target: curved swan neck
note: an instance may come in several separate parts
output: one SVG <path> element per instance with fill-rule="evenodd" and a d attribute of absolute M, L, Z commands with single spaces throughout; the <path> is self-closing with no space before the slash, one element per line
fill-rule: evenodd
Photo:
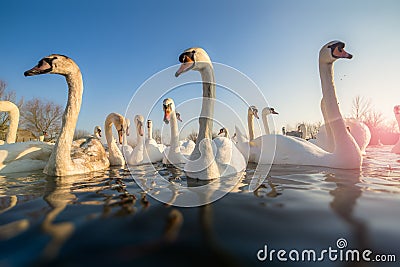
<path fill-rule="evenodd" d="M 268 122 L 268 114 L 262 114 L 262 118 L 265 132 L 266 135 L 269 135 L 270 133 Z"/>
<path fill-rule="evenodd" d="M 15 143 L 16 139 L 17 132 L 18 128 L 19 116 L 20 116 L 19 109 L 17 108 L 15 109 L 10 111 L 9 116 L 10 119 L 9 128 L 6 138 L 6 142 L 9 143 Z"/>
<path fill-rule="evenodd" d="M 18 107 L 13 103 L 9 101 L 0 101 L 0 111 L 9 112 L 9 124 L 8 131 L 7 133 L 5 142 L 9 144 L 11 143 L 15 143 L 18 128 L 19 118 L 20 115 Z"/>
<path fill-rule="evenodd" d="M 83 90 L 83 84 L 81 72 L 80 72 L 79 67 L 76 71 L 65 75 L 68 86 L 68 99 L 67 103 L 62 119 L 62 126 L 61 130 L 60 135 L 56 143 L 47 165 L 51 168 L 66 170 L 71 167 L 72 163 L 71 156 L 71 147 L 78 117 L 80 110 L 82 98 Z"/>
<path fill-rule="evenodd" d="M 112 130 L 112 126 L 114 123 L 114 119 L 111 115 L 107 116 L 105 123 L 105 134 L 108 147 L 110 147 L 112 142 L 113 142 Z"/>

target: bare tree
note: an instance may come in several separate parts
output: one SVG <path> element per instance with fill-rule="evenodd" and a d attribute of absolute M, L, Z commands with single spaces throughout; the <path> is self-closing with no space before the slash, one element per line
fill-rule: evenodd
<path fill-rule="evenodd" d="M 26 129 L 36 136 L 38 136 L 45 132 L 52 135 L 59 132 L 61 127 L 62 107 L 59 105 L 51 101 L 45 101 L 35 98 L 25 103 L 21 114 L 22 119 L 22 123 Z"/>
<path fill-rule="evenodd" d="M 307 139 L 312 138 L 310 139 L 316 138 L 316 136 L 322 124 L 322 122 L 320 121 L 313 123 L 307 123 L 303 122 L 302 124 L 304 124 L 306 128 L 308 137 L 307 135 L 306 137 Z"/>
<path fill-rule="evenodd" d="M 80 129 L 76 129 L 74 133 L 74 140 L 75 140 L 91 135 L 89 134 L 91 133 L 86 130 Z"/>
<path fill-rule="evenodd" d="M 193 130 L 187 137 L 188 140 L 191 140 L 196 143 L 197 138 L 198 136 L 198 132 L 197 132 Z"/>
<path fill-rule="evenodd" d="M 391 120 L 387 121 L 382 127 L 382 129 L 384 132 L 391 133 L 398 133 L 399 131 L 398 124 L 396 120 Z"/>
<path fill-rule="evenodd" d="M 370 129 L 377 129 L 381 127 L 383 122 L 384 122 L 384 118 L 383 113 L 375 110 L 371 110 L 373 111 L 368 112 L 365 117 L 364 122 Z"/>
<path fill-rule="evenodd" d="M 355 97 L 352 102 L 352 111 L 351 115 L 352 117 L 361 121 L 364 121 L 368 115 L 372 110 L 372 107 L 371 100 L 358 95 L 358 96 Z"/>
<path fill-rule="evenodd" d="M 17 105 L 20 110 L 23 104 L 23 100 L 22 98 L 18 101 L 16 101 L 16 94 L 14 91 L 10 91 L 6 92 L 7 86 L 6 82 L 2 80 L 0 80 L 0 100 L 3 100 L 12 102 Z M 9 114 L 8 112 L 1 112 L 0 115 L 0 132 L 2 136 L 8 130 Z"/>

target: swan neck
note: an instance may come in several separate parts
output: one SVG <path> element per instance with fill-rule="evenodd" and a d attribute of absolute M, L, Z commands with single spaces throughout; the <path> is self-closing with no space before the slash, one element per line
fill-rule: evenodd
<path fill-rule="evenodd" d="M 271 134 L 270 133 L 268 122 L 268 117 L 267 117 L 268 115 L 267 114 L 263 114 L 262 119 L 263 119 L 263 123 L 266 136 L 267 135 Z"/>
<path fill-rule="evenodd" d="M 135 149 L 136 148 L 143 148 L 144 143 L 143 140 L 143 136 L 141 135 L 140 134 L 138 130 L 137 131 L 137 141 Z"/>
<path fill-rule="evenodd" d="M 15 143 L 17 134 L 19 118 L 20 115 L 18 107 L 14 104 L 13 105 L 12 109 L 10 109 L 9 114 L 9 128 L 6 137 L 6 143 Z"/>
<path fill-rule="evenodd" d="M 199 120 L 199 135 L 197 141 L 198 144 L 202 139 L 207 138 L 211 140 L 212 138 L 213 121 L 214 109 L 216 94 L 216 90 L 214 72 L 211 64 L 208 64 L 200 71 L 202 79 L 203 91 L 202 105 L 201 112 Z"/>
<path fill-rule="evenodd" d="M 248 123 L 249 137 L 249 141 L 252 141 L 254 138 L 254 116 L 252 114 L 248 113 Z"/>
<path fill-rule="evenodd" d="M 153 139 L 152 132 L 152 125 L 151 123 L 148 127 L 148 134 L 147 132 L 148 136 L 148 139 L 151 139 L 149 140 Z"/>
<path fill-rule="evenodd" d="M 83 90 L 83 84 L 81 72 L 78 68 L 77 71 L 69 74 L 65 76 L 67 81 L 68 89 L 68 98 L 66 107 L 64 113 L 62 117 L 62 126 L 59 137 L 55 145 L 55 147 L 49 160 L 48 165 L 49 166 L 57 164 L 57 168 L 66 169 L 72 165 L 71 154 L 71 147 L 81 105 Z"/>
<path fill-rule="evenodd" d="M 170 145 L 172 147 L 178 147 L 179 145 L 179 138 L 178 125 L 175 111 L 173 111 L 172 113 L 171 111 L 170 123 L 170 127 L 171 133 L 170 131 L 171 136 Z"/>
<path fill-rule="evenodd" d="M 322 91 L 323 96 L 321 105 L 325 111 L 325 116 L 326 124 L 332 132 L 333 141 L 335 150 L 340 149 L 347 149 L 343 145 L 348 142 L 351 138 L 345 126 L 343 118 L 339 109 L 335 86 L 334 82 L 334 78 L 333 63 L 322 63 L 320 62 L 319 66 L 321 83 Z"/>
<path fill-rule="evenodd" d="M 106 119 L 105 124 L 105 134 L 108 147 L 110 147 L 112 142 L 113 142 L 112 130 L 113 120 L 109 115 Z"/>

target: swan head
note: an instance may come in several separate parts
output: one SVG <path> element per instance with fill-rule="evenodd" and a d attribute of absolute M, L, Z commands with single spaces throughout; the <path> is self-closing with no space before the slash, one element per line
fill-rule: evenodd
<path fill-rule="evenodd" d="M 175 76 L 177 77 L 181 74 L 190 70 L 193 70 L 200 71 L 205 68 L 210 67 L 212 67 L 212 64 L 210 58 L 204 49 L 196 47 L 192 48 L 190 48 L 185 50 L 179 57 L 179 62 L 180 60 L 181 64 L 180 68 L 176 71 Z"/>
<path fill-rule="evenodd" d="M 79 68 L 74 61 L 70 58 L 66 56 L 58 54 L 53 54 L 48 56 L 41 59 L 36 66 L 31 69 L 24 72 L 24 76 L 31 76 L 50 73 L 51 74 L 59 74 L 65 76 L 76 72 Z"/>
<path fill-rule="evenodd" d="M 123 135 L 125 134 L 126 128 L 126 123 L 125 118 L 121 115 L 117 113 L 111 113 L 114 115 L 113 118 L 113 123 L 116 129 L 117 129 L 118 135 L 118 140 L 119 144 L 122 144 L 123 142 Z"/>
<path fill-rule="evenodd" d="M 331 41 L 322 47 L 319 54 L 319 60 L 321 63 L 325 63 L 329 64 L 334 62 L 338 59 L 340 58 L 344 58 L 351 59 L 353 56 L 344 50 L 345 44 L 344 42 L 338 41 Z"/>
<path fill-rule="evenodd" d="M 163 120 L 166 124 L 169 124 L 171 117 L 171 115 L 174 111 L 175 113 L 175 106 L 174 101 L 170 98 L 166 98 L 168 99 L 164 99 L 163 104 L 164 117 Z"/>
<path fill-rule="evenodd" d="M 136 127 L 137 133 L 139 136 L 143 136 L 144 134 L 143 126 L 144 124 L 144 117 L 141 115 L 136 115 L 134 119 Z"/>
<path fill-rule="evenodd" d="M 100 126 L 95 126 L 94 131 L 94 135 L 97 136 L 101 137 L 101 131 L 102 131 Z"/>
<path fill-rule="evenodd" d="M 253 116 L 258 119 L 259 119 L 258 113 L 258 109 L 254 106 L 250 106 L 248 109 L 248 115 Z"/>
<path fill-rule="evenodd" d="M 220 129 L 218 135 L 224 134 L 223 135 L 224 137 L 228 137 L 229 135 L 228 130 L 224 127 Z"/>
<path fill-rule="evenodd" d="M 272 114 L 280 114 L 274 110 L 274 108 L 269 107 L 265 107 L 262 111 L 262 115 L 265 116 Z"/>
<path fill-rule="evenodd" d="M 393 110 L 395 115 L 396 115 L 400 114 L 400 105 L 396 105 L 396 107 L 395 105 Z"/>
<path fill-rule="evenodd" d="M 176 117 L 178 121 L 182 122 L 181 116 L 179 112 L 176 112 Z"/>

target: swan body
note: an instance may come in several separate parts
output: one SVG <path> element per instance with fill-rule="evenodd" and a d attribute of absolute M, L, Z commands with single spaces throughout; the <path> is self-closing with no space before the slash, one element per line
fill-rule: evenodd
<path fill-rule="evenodd" d="M 19 119 L 19 111 L 17 106 L 13 103 L 9 101 L 0 101 L 0 111 L 9 112 L 9 117 L 10 121 L 9 128 L 6 138 L 6 143 L 0 146 L 0 172 L 1 174 L 39 170 L 43 170 L 46 165 L 54 146 L 52 144 L 34 141 L 15 143 Z"/>
<path fill-rule="evenodd" d="M 187 163 L 190 156 L 194 149 L 193 143 L 194 142 L 190 140 L 185 142 L 180 142 L 179 139 L 178 124 L 178 120 L 180 117 L 177 112 L 176 114 L 174 101 L 170 98 L 168 98 L 163 100 L 164 121 L 166 124 L 170 124 L 171 138 L 170 142 L 170 146 L 165 148 L 164 152 L 163 163 L 166 164 L 178 164 Z"/>
<path fill-rule="evenodd" d="M 362 162 L 362 158 L 360 149 L 354 139 L 347 130 L 343 119 L 339 109 L 333 78 L 333 63 L 339 58 L 352 58 L 352 56 L 344 50 L 345 44 L 339 41 L 334 41 L 327 44 L 321 48 L 319 56 L 319 65 L 322 91 L 323 95 L 321 106 L 326 124 L 332 132 L 334 147 L 333 152 L 328 152 L 311 143 L 299 138 L 293 138 L 281 135 L 264 135 L 254 140 L 255 146 L 259 148 L 259 153 L 257 156 L 258 163 L 267 164 L 284 164 L 305 165 L 320 166 L 347 169 L 360 169 Z"/>
<path fill-rule="evenodd" d="M 179 60 L 182 64 L 175 74 L 176 77 L 189 70 L 195 70 L 200 72 L 203 83 L 203 93 L 201 113 L 199 119 L 199 132 L 195 147 L 190 156 L 190 160 L 185 164 L 184 169 L 188 177 L 204 180 L 209 180 L 219 178 L 228 175 L 233 175 L 244 170 L 246 166 L 246 161 L 243 156 L 236 148 L 232 141 L 226 142 L 221 142 L 219 147 L 212 140 L 213 119 L 216 91 L 214 73 L 213 67 L 210 59 L 207 53 L 202 48 L 191 48 L 186 50 L 180 55 Z M 223 160 L 218 157 L 218 154 L 228 155 L 229 160 Z"/>
<path fill-rule="evenodd" d="M 38 170 L 43 170 L 46 165 L 54 147 L 53 144 L 36 141 L 30 141 L 28 142 L 21 142 L 9 144 L 5 144 L 0 147 L 0 174 L 12 173 L 19 172 L 24 172 Z"/>
<path fill-rule="evenodd" d="M 42 58 L 37 65 L 23 74 L 29 76 L 45 74 L 58 74 L 64 76 L 68 85 L 68 101 L 62 119 L 62 126 L 61 131 L 43 173 L 52 176 L 61 176 L 81 174 L 104 169 L 109 166 L 109 161 L 103 146 L 100 141 L 92 136 L 73 141 L 73 137 L 82 101 L 83 87 L 82 75 L 79 68 L 73 60 L 65 56 L 57 54 L 55 54 Z"/>
<path fill-rule="evenodd" d="M 147 133 L 148 135 L 145 141 L 145 148 L 148 156 L 151 162 L 158 162 L 163 160 L 163 153 L 166 147 L 162 144 L 158 144 L 153 138 L 152 134 L 152 130 L 153 124 L 151 120 L 147 120 Z"/>
<path fill-rule="evenodd" d="M 125 131 L 126 127 L 125 120 L 123 116 L 117 113 L 111 113 L 106 117 L 105 124 L 105 133 L 107 142 L 110 166 L 125 166 L 125 160 L 121 151 L 117 145 L 115 140 L 112 134 L 112 126 L 113 124 L 118 132 L 118 140 L 121 145 L 122 143 L 123 135 Z"/>
<path fill-rule="evenodd" d="M 219 167 L 221 172 L 228 171 L 235 171 L 231 169 L 231 164 L 236 162 L 243 163 L 244 158 L 242 154 L 238 149 L 235 144 L 231 139 L 228 131 L 225 127 L 219 130 L 219 134 L 224 136 L 219 136 L 213 139 L 213 142 L 215 146 L 214 152 L 215 154 L 215 161 L 224 168 Z"/>
<path fill-rule="evenodd" d="M 362 153 L 365 154 L 365 150 L 369 143 L 371 138 L 371 134 L 369 128 L 364 123 L 357 120 L 353 118 L 344 119 L 345 125 L 349 131 L 351 135 L 355 140 L 359 147 Z M 333 146 L 332 148 L 333 141 L 328 135 L 325 125 L 322 125 L 320 128 L 316 137 L 316 139 L 310 139 L 311 142 L 325 150 L 329 152 L 333 152 Z"/>
<path fill-rule="evenodd" d="M 396 119 L 398 123 L 399 129 L 400 127 L 400 105 L 396 105 L 394 108 L 394 112 Z M 399 139 L 396 144 L 392 147 L 391 152 L 393 153 L 400 154 L 400 139 Z"/>

